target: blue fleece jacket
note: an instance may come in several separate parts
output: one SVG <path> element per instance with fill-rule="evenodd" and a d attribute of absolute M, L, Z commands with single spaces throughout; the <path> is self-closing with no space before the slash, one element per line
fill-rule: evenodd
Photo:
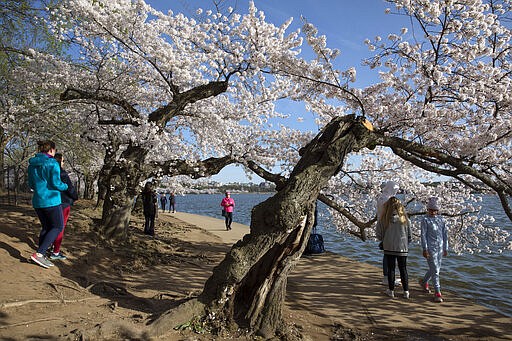
<path fill-rule="evenodd" d="M 60 192 L 68 189 L 68 185 L 62 182 L 60 176 L 60 167 L 57 161 L 45 153 L 38 153 L 29 160 L 28 173 L 28 183 L 30 188 L 34 191 L 32 199 L 33 208 L 45 208 L 61 205 L 61 196 Z"/>

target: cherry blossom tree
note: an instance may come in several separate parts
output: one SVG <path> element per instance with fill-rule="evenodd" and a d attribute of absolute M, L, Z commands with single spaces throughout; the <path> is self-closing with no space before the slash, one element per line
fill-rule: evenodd
<path fill-rule="evenodd" d="M 26 154 L 22 147 L 23 143 L 33 130 L 33 119 L 29 113 L 33 108 L 33 103 L 27 98 L 23 83 L 19 83 L 15 76 L 15 71 L 17 67 L 23 66 L 24 60 L 23 56 L 28 48 L 36 47 L 48 53 L 57 54 L 61 51 L 61 47 L 55 43 L 55 39 L 45 30 L 45 26 L 40 24 L 37 18 L 44 10 L 39 2 L 28 0 L 17 1 L 7 0 L 0 3 L 0 29 L 2 33 L 0 37 L 0 157 L 0 191 L 4 189 L 6 177 L 4 171 L 8 166 L 17 168 L 21 167 L 26 160 L 18 157 L 22 154 Z M 56 1 L 49 1 L 47 6 L 53 6 Z M 16 173 L 15 178 L 21 175 Z"/>
<path fill-rule="evenodd" d="M 406 203 L 412 216 L 424 213 L 423 204 L 430 195 L 441 196 L 445 205 L 442 210 L 450 221 L 452 245 L 457 252 L 485 249 L 493 242 L 499 249 L 510 249 L 510 233 L 504 228 L 486 226 L 491 217 L 478 217 L 478 193 L 492 192 L 499 197 L 504 211 L 510 219 L 511 178 L 510 43 L 510 30 L 502 24 L 510 13 L 510 2 L 472 2 L 464 5 L 447 1 L 395 1 L 397 12 L 411 17 L 413 34 L 404 28 L 399 34 L 391 34 L 385 43 L 380 37 L 366 43 L 377 54 L 368 61 L 369 66 L 380 70 L 382 81 L 365 89 L 355 89 L 348 86 L 355 75 L 355 69 L 337 72 L 332 61 L 339 53 L 326 47 L 326 37 L 320 36 L 314 26 L 306 23 L 304 29 L 308 42 L 317 54 L 317 63 L 305 64 L 298 68 L 296 63 L 284 63 L 276 67 L 275 72 L 288 76 L 305 90 L 303 99 L 328 125 L 295 156 L 296 164 L 288 177 L 270 173 L 255 163 L 249 161 L 248 166 L 264 178 L 277 184 L 278 194 L 252 209 L 251 232 L 235 245 L 207 282 L 200 298 L 188 304 L 214 325 L 220 321 L 233 321 L 268 338 L 280 330 L 280 306 L 288 273 L 302 252 L 311 228 L 314 203 L 317 197 L 335 209 L 334 213 L 344 230 L 364 240 L 372 237 L 375 218 L 375 198 L 383 181 L 393 179 L 406 191 Z M 157 331 L 161 331 L 180 318 L 181 309 L 160 317 L 154 325 Z M 356 164 L 344 164 L 345 156 L 354 152 L 359 153 L 361 158 Z M 433 187 L 434 176 L 440 175 L 452 178 Z M 348 106 L 357 116 L 341 115 Z M 337 99 L 342 105 L 333 104 Z"/>
<path fill-rule="evenodd" d="M 98 1 L 72 0 L 58 12 L 52 28 L 65 41 L 77 43 L 78 59 L 71 61 L 33 51 L 30 66 L 20 70 L 20 77 L 31 78 L 36 89 L 45 89 L 49 95 L 45 103 L 66 107 L 67 117 L 95 130 L 87 134 L 105 144 L 102 185 L 106 190 L 103 211 L 104 232 L 110 236 L 122 235 L 129 221 L 131 204 L 141 182 L 151 177 L 185 174 L 198 178 L 214 174 L 230 163 L 240 163 L 277 185 L 276 195 L 252 209 L 251 232 L 237 243 L 215 269 L 200 296 L 161 316 L 148 329 L 149 334 L 162 335 L 178 324 L 199 315 L 203 323 L 220 329 L 236 325 L 250 333 L 269 337 L 285 332 L 281 308 L 285 295 L 286 279 L 304 250 L 311 228 L 315 202 L 318 198 L 332 207 L 334 216 L 345 231 L 365 240 L 373 237 L 374 203 L 381 182 L 391 178 L 402 185 L 411 215 L 422 213 L 422 203 L 431 195 L 442 196 L 453 227 L 451 237 L 456 251 L 479 249 L 484 241 L 510 248 L 508 231 L 486 227 L 487 217 L 478 217 L 478 198 L 473 191 L 495 192 L 510 220 L 511 183 L 510 30 L 504 24 L 510 12 L 510 1 L 473 1 L 463 4 L 453 1 L 392 1 L 397 9 L 389 12 L 411 17 L 411 28 L 366 43 L 376 54 L 366 62 L 380 74 L 381 81 L 364 89 L 350 87 L 356 76 L 355 68 L 338 71 L 335 62 L 340 52 L 327 47 L 327 40 L 308 22 L 301 32 L 287 33 L 290 21 L 277 28 L 250 2 L 248 14 L 205 12 L 204 22 L 178 14 L 157 12 L 142 1 Z M 275 103 L 282 98 L 304 102 L 322 128 L 317 136 L 271 125 L 275 120 L 286 118 L 275 110 Z M 433 187 L 424 184 L 440 174 L 453 180 Z M 311 60 L 301 55 L 303 37 L 316 56 Z M 284 171 L 277 175 L 267 171 L 280 162 Z M 357 154 L 356 162 L 346 158 Z"/>
<path fill-rule="evenodd" d="M 297 90 L 271 73 L 269 66 L 282 55 L 296 56 L 301 41 L 296 33 L 285 35 L 289 22 L 278 27 L 266 22 L 264 16 L 252 6 L 247 15 L 242 16 L 227 9 L 227 15 L 210 12 L 206 13 L 207 20 L 199 22 L 179 14 L 158 12 L 142 2 L 123 1 L 109 2 L 71 1 L 54 14 L 58 19 L 51 22 L 54 33 L 77 49 L 75 61 L 57 59 L 52 56 L 33 52 L 31 68 L 25 68 L 20 77 L 36 74 L 40 82 L 33 83 L 32 88 L 42 88 L 54 94 L 60 90 L 60 97 L 45 101 L 46 105 L 67 105 L 67 119 L 79 121 L 88 139 L 99 141 L 105 145 L 105 157 L 99 181 L 100 198 L 105 200 L 103 206 L 103 232 L 108 237 L 124 237 L 128 225 L 133 198 L 137 195 L 142 182 L 151 177 L 186 174 L 195 178 L 215 174 L 226 165 L 251 158 L 269 166 L 274 160 L 265 153 L 259 153 L 257 146 L 269 140 L 277 140 L 284 133 L 276 129 L 273 133 L 270 120 L 281 115 L 274 110 L 274 100 Z"/>
<path fill-rule="evenodd" d="M 360 95 L 361 105 L 381 135 L 377 144 L 391 149 L 377 151 L 381 156 L 373 161 L 366 157 L 363 164 L 376 174 L 372 179 L 356 179 L 347 172 L 344 176 L 347 181 L 335 179 L 332 186 L 355 185 L 375 198 L 377 185 L 385 179 L 375 170 L 384 169 L 387 178 L 398 180 L 410 204 L 424 203 L 430 195 L 441 196 L 451 226 L 455 227 L 452 234 L 454 250 L 458 252 L 480 249 L 479 241 L 490 239 L 506 248 L 508 232 L 488 226 L 493 218 L 476 214 L 479 210 L 480 193 L 492 192 L 498 196 L 504 212 L 512 221 L 511 200 L 511 141 L 512 129 L 510 89 L 510 36 L 510 1 L 478 1 L 468 4 L 440 1 L 424 2 L 390 1 L 396 5 L 395 15 L 409 15 L 412 21 L 411 27 L 402 29 L 400 33 L 389 35 L 385 40 L 379 37 L 365 43 L 377 54 L 366 62 L 371 67 L 379 69 L 383 82 L 365 89 Z M 452 181 L 439 183 L 436 187 L 428 186 L 427 179 L 433 180 L 433 173 L 450 177 Z M 344 198 L 343 202 L 353 207 L 354 199 L 365 202 L 364 195 L 359 194 L 350 199 Z M 342 188 L 334 189 L 333 193 L 348 193 Z M 347 223 L 347 217 L 338 217 L 343 225 Z M 369 221 L 369 217 L 362 214 L 362 221 Z M 364 232 L 374 233 L 365 228 Z"/>

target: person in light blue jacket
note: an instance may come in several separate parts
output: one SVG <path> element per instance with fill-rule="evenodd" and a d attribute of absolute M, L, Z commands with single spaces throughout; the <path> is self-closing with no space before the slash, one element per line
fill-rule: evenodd
<path fill-rule="evenodd" d="M 33 191 L 32 204 L 37 215 L 41 223 L 42 228 L 39 237 L 38 247 L 35 253 L 31 255 L 31 259 L 37 264 L 45 268 L 53 267 L 53 263 L 46 258 L 45 254 L 48 249 L 62 230 L 64 225 L 64 221 L 61 203 L 61 191 L 68 190 L 68 185 L 61 181 L 59 164 L 54 158 L 56 150 L 54 141 L 38 141 L 38 153 L 33 157 L 29 159 L 28 174 L 28 182 L 29 186 Z"/>
<path fill-rule="evenodd" d="M 431 197 L 427 204 L 427 213 L 421 221 L 421 244 L 423 251 L 423 256 L 426 258 L 429 268 L 422 279 L 420 279 L 420 285 L 425 292 L 430 292 L 428 281 L 432 279 L 435 290 L 434 302 L 443 302 L 440 283 L 440 271 L 443 256 L 447 256 L 448 246 L 448 231 L 444 219 L 438 215 L 439 209 L 438 197 Z"/>

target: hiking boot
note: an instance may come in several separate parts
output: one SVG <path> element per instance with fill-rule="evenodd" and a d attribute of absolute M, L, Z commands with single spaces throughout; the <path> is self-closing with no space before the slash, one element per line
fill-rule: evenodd
<path fill-rule="evenodd" d="M 410 297 L 409 291 L 404 291 L 403 296 L 405 299 L 409 299 Z"/>
<path fill-rule="evenodd" d="M 47 259 L 44 255 L 37 253 L 35 253 L 31 255 L 31 260 L 37 264 L 45 268 L 48 268 L 55 265 Z"/>
<path fill-rule="evenodd" d="M 394 298 L 394 291 L 389 289 L 386 290 L 386 295 L 392 298 Z"/>
<path fill-rule="evenodd" d="M 434 302 L 440 303 L 443 302 L 442 294 L 440 292 L 436 292 L 434 296 Z"/>
<path fill-rule="evenodd" d="M 65 257 L 60 251 L 58 254 L 51 253 L 50 258 L 52 260 L 63 260 L 67 259 L 66 255 Z"/>
<path fill-rule="evenodd" d="M 423 279 L 419 279 L 419 284 L 424 292 L 429 293 L 430 293 L 429 285 L 428 282 L 424 282 Z"/>

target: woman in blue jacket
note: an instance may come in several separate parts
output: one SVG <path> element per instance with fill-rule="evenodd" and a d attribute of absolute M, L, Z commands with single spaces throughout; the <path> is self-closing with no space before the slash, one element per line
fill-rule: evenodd
<path fill-rule="evenodd" d="M 54 141 L 38 141 L 38 153 L 29 160 L 28 173 L 28 182 L 29 186 L 33 191 L 32 204 L 41 223 L 42 228 L 39 237 L 39 244 L 35 253 L 31 255 L 31 259 L 37 264 L 45 268 L 53 267 L 53 263 L 46 258 L 45 253 L 56 238 L 63 229 L 63 214 L 61 206 L 61 191 L 67 190 L 68 186 L 60 180 L 60 167 L 58 163 L 54 158 L 56 150 Z"/>

